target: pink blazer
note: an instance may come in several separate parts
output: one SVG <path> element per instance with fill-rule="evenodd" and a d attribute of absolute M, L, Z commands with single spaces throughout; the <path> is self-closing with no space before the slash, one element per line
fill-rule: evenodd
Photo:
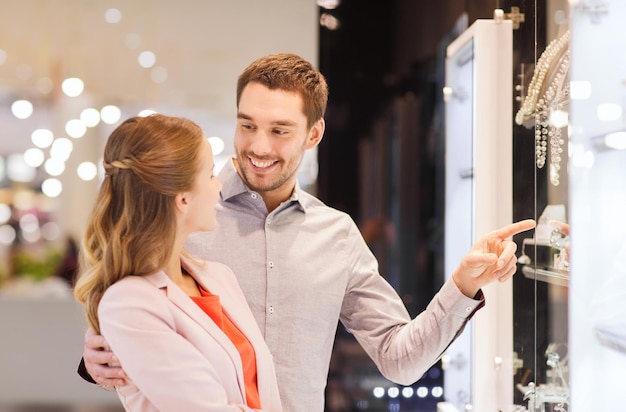
<path fill-rule="evenodd" d="M 241 359 L 238 351 L 221 329 L 163 272 L 144 277 L 129 276 L 113 285 L 105 292 L 98 309 L 101 331 L 120 361 L 129 378 L 125 386 L 116 389 L 126 411 L 253 411 L 245 404 L 245 387 Z M 227 266 L 216 262 L 205 262 L 202 267 L 184 258 L 183 265 L 202 287 L 214 294 L 219 295 L 225 312 L 235 324 L 249 339 L 255 350 L 257 365 L 259 395 L 263 411 L 282 412 L 272 357 L 233 273 Z"/>

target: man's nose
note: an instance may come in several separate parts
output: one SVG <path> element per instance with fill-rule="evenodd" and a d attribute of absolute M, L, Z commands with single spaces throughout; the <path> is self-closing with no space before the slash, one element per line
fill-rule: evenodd
<path fill-rule="evenodd" d="M 268 133 L 262 130 L 258 130 L 253 137 L 251 143 L 251 151 L 257 155 L 263 155 L 267 154 L 271 152 L 271 144 L 272 136 Z"/>

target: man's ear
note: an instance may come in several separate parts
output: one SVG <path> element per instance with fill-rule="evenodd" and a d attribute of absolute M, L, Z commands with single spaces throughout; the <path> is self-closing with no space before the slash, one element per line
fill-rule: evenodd
<path fill-rule="evenodd" d="M 305 148 L 308 150 L 317 146 L 322 140 L 325 129 L 325 121 L 322 117 L 314 123 L 308 134 Z"/>

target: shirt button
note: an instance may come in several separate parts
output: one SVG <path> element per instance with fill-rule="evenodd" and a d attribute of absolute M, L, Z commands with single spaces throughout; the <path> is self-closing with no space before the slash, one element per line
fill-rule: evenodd
<path fill-rule="evenodd" d="M 253 199 L 257 199 L 257 196 L 259 196 L 255 193 L 251 193 L 251 198 Z"/>
<path fill-rule="evenodd" d="M 473 311 L 473 308 L 471 307 L 466 307 L 465 310 L 468 314 L 469 313 Z"/>
<path fill-rule="evenodd" d="M 268 311 L 271 315 L 272 314 L 274 313 L 274 309 L 273 306 L 269 306 Z"/>
<path fill-rule="evenodd" d="M 272 268 L 274 267 L 274 265 L 273 261 L 269 261 L 268 264 L 269 267 Z"/>

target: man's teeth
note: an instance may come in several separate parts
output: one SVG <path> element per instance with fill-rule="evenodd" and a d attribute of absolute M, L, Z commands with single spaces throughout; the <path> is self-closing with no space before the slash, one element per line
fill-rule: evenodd
<path fill-rule="evenodd" d="M 251 160 L 252 163 L 255 167 L 264 168 L 268 167 L 274 163 L 270 161 L 268 161 L 263 162 L 252 160 Z"/>

